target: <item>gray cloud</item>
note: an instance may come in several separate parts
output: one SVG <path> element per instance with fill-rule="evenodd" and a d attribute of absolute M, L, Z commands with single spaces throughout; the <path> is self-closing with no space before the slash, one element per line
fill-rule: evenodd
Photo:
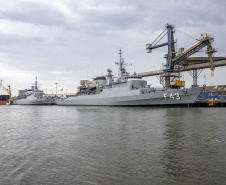
<path fill-rule="evenodd" d="M 65 15 L 52 6 L 38 2 L 18 1 L 11 1 L 5 3 L 9 6 L 3 7 L 0 10 L 0 18 L 3 19 L 8 19 L 14 21 L 22 22 L 26 23 L 37 24 L 48 26 L 56 26 L 71 27 L 67 23 L 67 21 Z"/>

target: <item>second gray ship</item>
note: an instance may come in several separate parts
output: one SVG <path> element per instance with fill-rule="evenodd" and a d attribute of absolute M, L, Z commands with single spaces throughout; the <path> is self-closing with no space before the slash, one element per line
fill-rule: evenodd
<path fill-rule="evenodd" d="M 53 100 L 49 97 L 46 97 L 45 93 L 41 90 L 38 89 L 37 76 L 35 82 L 34 87 L 33 85 L 31 89 L 27 89 L 23 91 L 25 92 L 17 98 L 19 99 L 13 101 L 13 105 L 50 105 L 52 101 Z"/>

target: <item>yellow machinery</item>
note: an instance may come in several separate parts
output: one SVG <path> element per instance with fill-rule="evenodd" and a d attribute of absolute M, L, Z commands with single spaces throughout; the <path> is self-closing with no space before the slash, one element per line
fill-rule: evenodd
<path fill-rule="evenodd" d="M 7 92 L 11 99 L 11 85 L 8 85 L 5 81 L 4 83 L 5 83 L 7 87 L 6 87 L 3 85 L 3 80 L 1 80 L 0 83 L 0 87 L 6 92 Z"/>
<path fill-rule="evenodd" d="M 182 81 L 177 80 L 170 82 L 171 87 L 172 86 L 176 86 L 183 87 L 185 86 L 185 81 Z"/>
<path fill-rule="evenodd" d="M 183 54 L 184 50 L 184 48 L 179 48 L 178 54 L 181 55 Z"/>
<path fill-rule="evenodd" d="M 210 59 L 210 65 L 211 73 L 211 77 L 215 76 L 214 75 L 214 68 L 215 68 L 213 59 L 212 58 L 213 53 L 216 52 L 215 48 L 212 48 L 211 42 L 208 46 L 207 44 L 207 49 L 206 53 L 207 53 Z"/>
<path fill-rule="evenodd" d="M 214 106 L 214 102 L 213 99 L 210 99 L 209 102 L 209 106 Z"/>

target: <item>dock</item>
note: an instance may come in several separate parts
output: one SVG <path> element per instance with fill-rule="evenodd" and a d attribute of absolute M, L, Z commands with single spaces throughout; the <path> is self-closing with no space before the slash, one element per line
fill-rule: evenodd
<path fill-rule="evenodd" d="M 226 107 L 226 100 L 197 100 L 193 105 L 193 107 Z"/>

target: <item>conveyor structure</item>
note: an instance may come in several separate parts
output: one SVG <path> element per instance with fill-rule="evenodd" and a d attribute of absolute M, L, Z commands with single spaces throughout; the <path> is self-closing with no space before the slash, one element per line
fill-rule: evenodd
<path fill-rule="evenodd" d="M 175 51 L 175 43 L 174 38 L 175 26 L 167 24 L 165 30 L 156 38 L 152 44 L 147 44 L 146 49 L 147 53 L 151 53 L 153 48 L 154 49 L 168 45 L 168 54 L 165 55 L 166 63 L 163 70 L 153 71 L 141 73 L 137 74 L 143 77 L 158 75 L 164 76 L 165 80 L 165 86 L 168 87 L 170 86 L 171 77 L 176 75 L 172 74 L 185 71 L 192 71 L 193 80 L 195 78 L 193 85 L 197 86 L 197 69 L 211 68 L 211 76 L 215 75 L 214 74 L 214 68 L 221 66 L 226 66 L 226 58 L 222 57 L 213 57 L 213 53 L 216 52 L 216 48 L 212 48 L 212 42 L 214 41 L 214 37 L 206 34 L 206 33 L 201 35 L 202 37 L 201 39 L 197 39 L 198 42 L 184 51 L 180 49 L 180 53 Z M 189 57 L 192 55 L 207 46 L 207 50 L 205 51 L 209 57 Z M 166 34 L 168 38 L 168 42 L 162 44 L 158 44 L 159 42 Z"/>

